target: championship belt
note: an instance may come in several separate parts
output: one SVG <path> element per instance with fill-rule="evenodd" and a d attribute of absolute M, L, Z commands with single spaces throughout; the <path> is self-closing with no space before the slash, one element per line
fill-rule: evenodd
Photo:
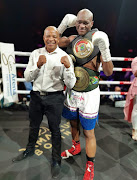
<path fill-rule="evenodd" d="M 80 58 L 80 59 L 88 57 L 92 54 L 94 47 L 91 41 L 85 38 L 86 39 L 80 39 L 74 44 L 73 51 L 76 57 Z"/>
<path fill-rule="evenodd" d="M 74 71 L 75 73 L 76 78 L 77 80 L 74 87 L 73 86 L 73 90 L 80 92 L 87 92 L 92 90 L 98 87 L 99 81 L 99 72 L 95 71 L 92 70 L 85 67 L 75 67 Z"/>
<path fill-rule="evenodd" d="M 88 87 L 90 80 L 89 75 L 87 71 L 81 67 L 75 67 L 74 71 L 75 73 L 76 78 L 77 80 L 73 89 L 77 91 L 82 91 Z"/>

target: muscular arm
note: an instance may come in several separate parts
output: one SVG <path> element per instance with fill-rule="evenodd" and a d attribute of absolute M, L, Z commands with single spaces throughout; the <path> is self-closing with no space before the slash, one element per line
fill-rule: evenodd
<path fill-rule="evenodd" d="M 67 47 L 76 36 L 77 35 L 71 35 L 73 36 L 65 37 L 67 36 L 60 37 L 59 42 L 58 46 L 59 44 L 59 47 L 63 47 L 61 48 L 66 47 Z"/>
<path fill-rule="evenodd" d="M 108 76 L 112 75 L 113 71 L 113 65 L 112 61 L 104 62 L 102 58 L 102 56 L 100 56 L 100 61 L 101 59 L 103 71 L 106 76 Z"/>

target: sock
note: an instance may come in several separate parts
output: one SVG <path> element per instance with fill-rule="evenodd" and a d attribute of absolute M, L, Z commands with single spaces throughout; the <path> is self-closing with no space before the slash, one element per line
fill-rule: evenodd
<path fill-rule="evenodd" d="M 86 155 L 87 160 L 90 161 L 95 162 L 95 157 L 89 157 Z"/>

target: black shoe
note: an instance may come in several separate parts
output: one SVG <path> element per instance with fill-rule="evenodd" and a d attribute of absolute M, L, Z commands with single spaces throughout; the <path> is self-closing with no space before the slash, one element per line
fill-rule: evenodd
<path fill-rule="evenodd" d="M 51 170 L 52 178 L 56 179 L 57 178 L 59 177 L 61 169 L 61 162 L 59 161 L 60 162 L 56 161 L 53 161 L 52 165 L 51 166 Z"/>
<path fill-rule="evenodd" d="M 24 152 L 13 159 L 12 158 L 12 162 L 17 162 L 27 158 L 28 157 L 32 156 L 34 154 L 34 150 L 28 151 L 29 150 L 25 150 Z"/>

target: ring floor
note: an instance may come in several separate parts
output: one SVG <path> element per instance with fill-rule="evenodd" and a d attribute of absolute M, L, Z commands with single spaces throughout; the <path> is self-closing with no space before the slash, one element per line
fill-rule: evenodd
<path fill-rule="evenodd" d="M 0 109 L 0 180 L 51 180 L 50 164 L 51 160 L 51 136 L 49 131 L 46 117 L 44 117 L 39 134 L 39 138 L 37 142 L 35 153 L 33 156 L 21 161 L 17 163 L 12 163 L 12 159 L 19 154 L 24 150 L 27 142 L 29 121 L 28 116 L 28 111 L 22 110 L 17 111 L 17 110 Z M 99 125 L 96 125 L 95 131 L 97 143 L 97 149 L 95 165 L 95 175 L 94 180 L 137 180 L 137 142 L 131 139 L 131 124 L 129 124 L 123 120 L 124 116 L 123 112 L 123 108 L 118 108 L 108 105 L 101 105 L 99 115 Z M 86 161 L 85 148 L 85 140 L 81 129 L 80 139 L 82 151 L 81 155 L 75 156 L 70 158 L 66 160 L 62 160 L 62 167 L 60 177 L 57 179 L 64 180 L 82 180 L 84 174 Z M 61 124 L 62 142 L 62 150 L 70 148 L 71 144 L 71 139 L 70 126 L 68 121 L 62 118 Z"/>

